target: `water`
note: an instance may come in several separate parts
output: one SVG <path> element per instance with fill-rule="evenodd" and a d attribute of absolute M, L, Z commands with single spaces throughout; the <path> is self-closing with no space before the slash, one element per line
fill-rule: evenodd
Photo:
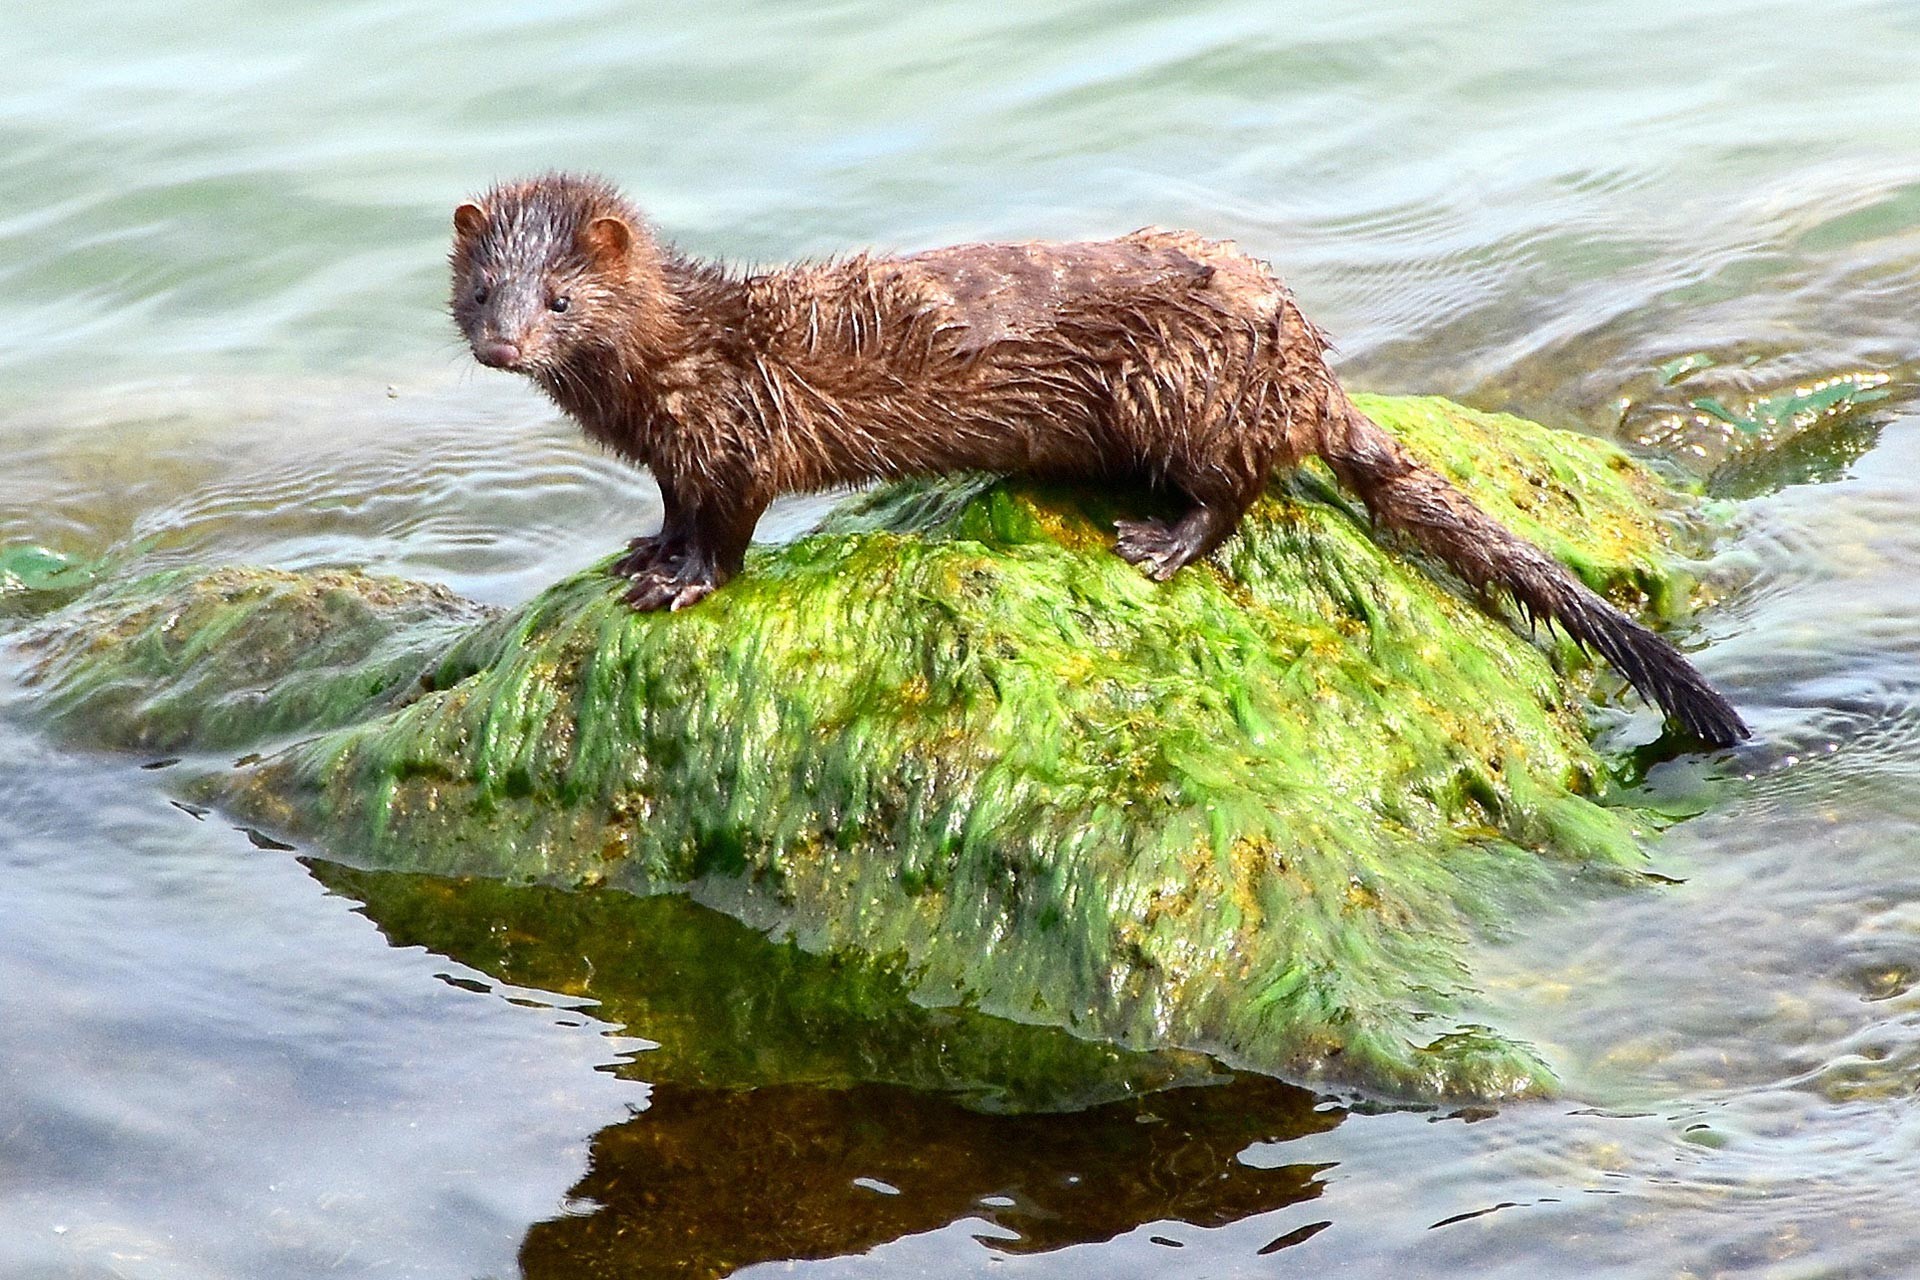
<path fill-rule="evenodd" d="M 1362 388 L 1430 391 L 1628 438 L 1699 439 L 1690 406 L 1862 368 L 1911 384 L 1920 283 L 1920 10 L 1898 3 L 1298 4 L 963 4 L 260 3 L 13 5 L 0 21 L 0 545 L 27 539 L 85 558 L 373 566 L 511 603 L 655 520 L 652 486 L 596 454 L 516 381 L 472 368 L 441 312 L 447 215 L 492 178 L 557 165 L 613 174 L 689 249 L 757 261 L 978 237 L 1100 234 L 1163 222 L 1230 236 L 1277 261 Z M 0 735 L 0 1276 L 583 1276 L 652 1273 L 1254 1275 L 1313 1268 L 1353 1275 L 1871 1276 L 1920 1271 L 1920 895 L 1915 660 L 1920 654 L 1920 429 L 1897 396 L 1866 456 L 1745 504 L 1713 570 L 1728 599 L 1703 625 L 1701 662 L 1761 731 L 1706 815 L 1671 830 L 1654 853 L 1672 888 L 1582 903 L 1488 958 L 1487 1014 L 1544 1047 L 1569 1084 L 1564 1099 L 1485 1112 L 1353 1114 L 1265 1081 L 1158 1096 L 1077 1116 L 993 1117 L 882 1085 L 718 1093 L 648 1080 L 648 1026 L 603 1022 L 592 979 L 562 961 L 519 967 L 415 930 L 372 890 L 169 803 L 164 772 Z M 1712 366 L 1669 386 L 1657 366 L 1697 352 Z M 1684 761 L 1654 779 L 1673 794 L 1699 789 Z M 804 503 L 774 521 L 774 536 L 805 526 Z"/>

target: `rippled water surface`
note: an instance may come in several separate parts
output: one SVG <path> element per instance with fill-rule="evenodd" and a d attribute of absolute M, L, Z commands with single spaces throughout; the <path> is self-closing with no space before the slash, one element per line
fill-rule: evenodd
<path fill-rule="evenodd" d="M 968 238 L 1116 233 L 1150 222 L 1201 227 L 1274 259 L 1366 389 L 1430 391 L 1716 459 L 1734 438 L 1705 411 L 1856 370 L 1892 379 L 1880 413 L 1808 444 L 1808 464 L 1748 477 L 1709 575 L 1725 596 L 1690 641 L 1761 734 L 1739 754 L 1663 764 L 1648 785 L 1663 802 L 1706 806 L 1653 848 L 1667 888 L 1593 900 L 1499 945 L 1485 963 L 1487 1017 L 1540 1045 L 1566 1078 L 1565 1097 L 1488 1112 L 1355 1112 L 1263 1079 L 1145 1096 L 1071 1115 L 999 1115 L 823 1066 L 818 1082 L 739 1092 L 688 1085 L 675 1063 L 750 1072 L 753 1040 L 688 1043 L 671 999 L 624 1004 L 607 972 L 676 960 L 597 951 L 594 905 L 357 877 L 170 802 L 166 769 L 62 750 L 0 725 L 0 1277 L 146 1277 L 808 1274 L 1881 1276 L 1920 1274 L 1920 528 L 1920 419 L 1907 416 L 1920 310 L 1920 8 L 1868 0 L 1409 4 L 545 3 L 12 4 L 0 41 L 0 539 L 114 565 L 209 562 L 372 566 L 510 604 L 656 519 L 652 484 L 597 455 L 528 390 L 465 359 L 442 312 L 447 211 L 491 178 L 552 166 L 600 168 L 626 184 L 686 248 L 757 261 Z M 773 537 L 804 527 L 818 506 L 795 503 L 768 525 Z M 519 912 L 553 934 L 510 946 Z M 757 942 L 711 938 L 711 965 Z"/>

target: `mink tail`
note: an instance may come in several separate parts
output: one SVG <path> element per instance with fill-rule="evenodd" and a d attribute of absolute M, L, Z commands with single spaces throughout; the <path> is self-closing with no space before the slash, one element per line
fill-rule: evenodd
<path fill-rule="evenodd" d="M 1422 550 L 1442 561 L 1477 590 L 1500 587 L 1531 620 L 1547 619 L 1584 647 L 1606 659 L 1638 691 L 1705 744 L 1723 748 L 1750 737 L 1750 731 L 1732 705 L 1668 642 L 1615 609 L 1546 553 L 1501 526 L 1440 475 L 1409 455 L 1392 437 L 1334 391 L 1321 452 L 1342 482 L 1357 492 L 1378 524 L 1404 533 Z"/>

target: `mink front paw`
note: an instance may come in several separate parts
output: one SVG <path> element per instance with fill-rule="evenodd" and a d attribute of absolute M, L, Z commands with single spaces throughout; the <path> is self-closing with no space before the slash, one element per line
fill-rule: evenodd
<path fill-rule="evenodd" d="M 612 564 L 610 572 L 617 577 L 634 578 L 659 570 L 670 570 L 683 553 L 683 548 L 678 542 L 667 539 L 664 534 L 637 536 L 629 541 L 627 554 Z"/>
<path fill-rule="evenodd" d="M 676 611 L 695 603 L 713 592 L 721 584 L 711 569 L 687 563 L 684 558 L 673 565 L 661 565 L 647 569 L 634 576 L 631 585 L 625 595 L 626 602 L 637 611 L 646 612 L 664 609 Z"/>

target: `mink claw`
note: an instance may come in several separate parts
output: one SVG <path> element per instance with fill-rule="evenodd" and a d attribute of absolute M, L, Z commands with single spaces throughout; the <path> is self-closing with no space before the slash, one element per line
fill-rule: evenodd
<path fill-rule="evenodd" d="M 629 606 L 640 612 L 679 611 L 697 602 L 713 592 L 718 584 L 710 577 L 697 577 L 681 569 L 670 572 L 662 567 L 657 566 L 644 571 L 634 578 L 623 598 Z"/>
<path fill-rule="evenodd" d="M 694 583 L 683 587 L 674 594 L 667 607 L 670 611 L 677 612 L 707 597 L 715 588 L 713 583 Z"/>
<path fill-rule="evenodd" d="M 665 582 L 656 576 L 645 574 L 634 579 L 624 595 L 625 602 L 637 612 L 651 612 L 658 611 L 669 603 L 670 593 Z"/>
<path fill-rule="evenodd" d="M 658 553 L 658 535 L 642 535 L 628 541 L 626 554 L 613 562 L 609 569 L 610 574 L 617 577 L 632 578 L 650 568 Z"/>

